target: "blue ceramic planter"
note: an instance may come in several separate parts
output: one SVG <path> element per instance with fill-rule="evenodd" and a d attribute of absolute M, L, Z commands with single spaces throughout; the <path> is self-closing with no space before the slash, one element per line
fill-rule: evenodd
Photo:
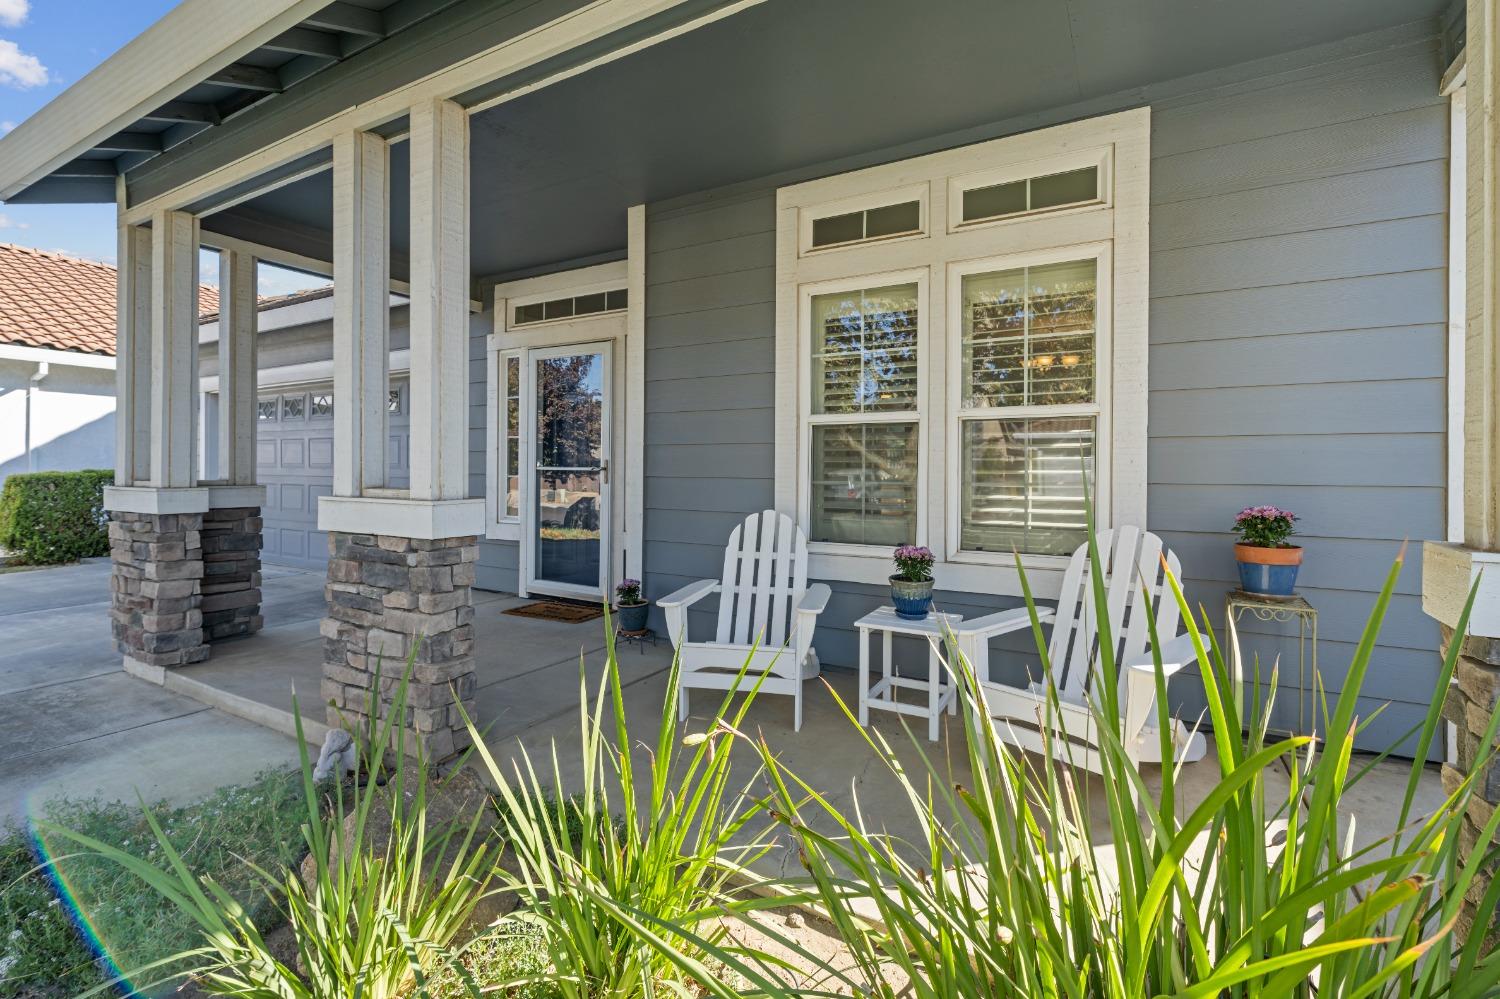
<path fill-rule="evenodd" d="M 1237 562 L 1242 589 L 1250 593 L 1274 596 L 1293 596 L 1300 565 L 1272 565 Z"/>
<path fill-rule="evenodd" d="M 928 615 L 932 602 L 933 580 L 915 582 L 893 576 L 889 580 L 891 588 L 891 596 L 895 611 L 898 616 L 910 620 L 924 620 Z"/>
<path fill-rule="evenodd" d="M 1295 546 L 1272 548 L 1235 544 L 1236 559 L 1242 589 L 1249 593 L 1278 597 L 1289 597 L 1293 595 L 1302 557 L 1302 548 Z"/>
<path fill-rule="evenodd" d="M 620 630 L 629 633 L 639 632 L 645 630 L 650 608 L 648 602 L 635 605 L 621 605 L 616 608 L 617 623 Z"/>

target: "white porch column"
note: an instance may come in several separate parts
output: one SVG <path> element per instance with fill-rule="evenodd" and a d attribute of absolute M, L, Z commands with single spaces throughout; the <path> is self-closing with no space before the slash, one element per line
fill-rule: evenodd
<path fill-rule="evenodd" d="M 147 482 L 151 474 L 150 412 L 151 408 L 151 231 L 145 228 L 122 223 L 118 227 L 117 277 L 116 443 L 115 485 L 126 486 Z"/>
<path fill-rule="evenodd" d="M 469 261 L 469 140 L 467 115 L 459 105 L 446 100 L 430 100 L 413 107 L 410 114 L 411 195 L 410 310 L 411 366 L 410 380 L 411 498 L 450 501 L 468 496 L 468 428 L 467 424 Z"/>
<path fill-rule="evenodd" d="M 202 517 L 201 544 L 204 567 L 201 608 L 204 637 L 211 642 L 251 634 L 263 627 L 260 552 L 263 540 L 264 487 L 256 484 L 257 306 L 257 262 L 253 255 L 239 250 L 220 251 L 219 387 L 217 483 L 209 486 L 209 508 Z"/>
<path fill-rule="evenodd" d="M 193 215 L 175 211 L 159 211 L 153 215 L 151 281 L 151 451 L 150 482 L 156 487 L 189 488 L 197 484 L 197 470 L 198 296 L 198 221 Z"/>
<path fill-rule="evenodd" d="M 256 259 L 251 255 L 237 249 L 220 252 L 220 335 L 218 347 L 219 370 L 218 477 L 228 484 L 248 485 L 256 482 L 255 461 L 257 371 Z"/>
<path fill-rule="evenodd" d="M 126 444 L 118 463 L 127 480 L 105 490 L 104 505 L 110 512 L 112 630 L 128 671 L 162 682 L 166 669 L 206 660 L 202 612 L 204 565 L 201 537 L 205 512 L 209 509 L 209 489 L 198 486 L 198 221 L 193 215 L 172 210 L 154 213 L 149 234 L 127 227 L 121 231 L 119 334 L 122 340 L 122 439 Z M 143 422 L 148 436 L 144 457 L 138 434 Z M 149 282 L 149 307 L 142 293 Z M 149 313 L 149 336 L 142 320 Z M 139 474 L 144 458 L 147 476 Z M 150 260 L 145 264 L 148 235 Z"/>
<path fill-rule="evenodd" d="M 388 711 L 395 678 L 409 655 L 415 664 L 408 689 L 407 746 L 434 761 L 450 758 L 470 742 L 456 700 L 474 717 L 473 586 L 485 501 L 468 498 L 468 131 L 465 111 L 449 101 L 429 101 L 412 108 L 410 116 L 411 196 L 410 308 L 410 489 L 385 489 L 388 240 L 385 225 L 385 147 L 372 137 L 346 136 L 335 145 L 335 352 L 336 418 L 349 414 L 336 439 L 335 495 L 319 500 L 319 526 L 329 534 L 328 615 L 323 621 L 324 659 L 323 699 L 329 706 L 329 723 L 360 731 L 369 714 Z"/>
<path fill-rule="evenodd" d="M 1442 766 L 1443 785 L 1450 791 L 1476 768 L 1486 726 L 1500 704 L 1500 518 L 1500 334 L 1500 121 L 1500 45 L 1496 45 L 1500 17 L 1494 0 L 1468 0 L 1464 64 L 1466 81 L 1464 158 L 1466 218 L 1449 218 L 1450 225 L 1464 227 L 1466 250 L 1461 264 L 1466 270 L 1463 417 L 1463 545 L 1427 541 L 1423 548 L 1422 609 L 1441 624 L 1445 648 L 1455 641 L 1461 642 L 1453 683 L 1444 701 L 1444 716 L 1456 729 L 1456 756 Z M 1480 838 L 1475 816 L 1500 805 L 1500 766 L 1491 758 L 1476 781 L 1475 794 L 1482 801 L 1471 804 L 1460 834 L 1460 851 L 1467 855 Z M 1475 901 L 1486 890 L 1495 872 L 1483 871 L 1459 911 L 1458 934 L 1494 932 L 1495 912 L 1480 912 Z M 1453 632 L 1468 594 L 1477 580 L 1480 588 L 1465 636 Z"/>
<path fill-rule="evenodd" d="M 389 354 L 389 146 L 381 136 L 366 132 L 349 132 L 334 141 L 333 203 L 334 235 L 334 496 L 360 497 L 366 488 L 386 486 L 387 393 Z"/>

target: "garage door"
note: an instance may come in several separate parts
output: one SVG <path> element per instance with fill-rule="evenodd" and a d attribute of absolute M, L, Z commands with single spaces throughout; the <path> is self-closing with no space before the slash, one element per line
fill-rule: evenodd
<path fill-rule="evenodd" d="M 328 559 L 326 534 L 317 530 L 317 499 L 332 493 L 333 459 L 333 413 L 338 401 L 327 384 L 259 395 L 257 410 L 257 478 L 265 487 L 263 562 L 323 570 Z M 403 488 L 409 482 L 409 447 L 407 383 L 393 382 L 389 397 L 389 429 L 388 456 L 390 485 Z"/>

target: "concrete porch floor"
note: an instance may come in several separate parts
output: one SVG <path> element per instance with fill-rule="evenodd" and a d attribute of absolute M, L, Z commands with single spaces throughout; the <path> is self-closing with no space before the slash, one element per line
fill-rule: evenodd
<path fill-rule="evenodd" d="M 516 596 L 476 591 L 477 713 L 490 750 L 506 771 L 523 750 L 540 770 L 550 771 L 554 744 L 564 785 L 576 784 L 582 774 L 579 747 L 579 664 L 582 657 L 592 698 L 605 665 L 603 619 L 573 625 L 501 614 L 502 610 L 526 602 Z M 267 612 L 267 627 L 258 635 L 221 644 L 207 663 L 177 672 L 175 678 L 194 689 L 178 689 L 221 709 L 287 732 L 295 730 L 291 714 L 294 691 L 313 750 L 324 734 L 324 710 L 319 698 L 321 575 L 284 570 L 266 579 L 267 608 L 277 606 L 282 591 L 298 593 L 292 622 Z M 803 729 L 793 733 L 790 698 L 766 696 L 752 706 L 745 722 L 749 734 L 763 736 L 787 764 L 849 815 L 857 802 L 864 814 L 897 835 L 917 832 L 908 799 L 834 699 L 830 687 L 854 710 L 858 680 L 852 671 L 831 669 L 807 687 Z M 618 651 L 631 739 L 643 764 L 661 721 L 671 663 L 671 645 L 663 639 L 654 647 L 622 646 Z M 897 715 L 872 711 L 872 724 L 890 742 L 908 774 L 922 774 L 924 754 L 948 782 L 972 785 L 959 717 L 945 716 L 942 740 L 929 744 L 922 719 L 913 719 L 914 742 Z M 1384 761 L 1346 797 L 1357 841 L 1364 845 L 1392 832 L 1410 771 L 1406 761 Z M 1218 783 L 1212 745 L 1204 761 L 1187 766 L 1178 786 L 1186 806 L 1195 805 Z M 1096 846 L 1108 844 L 1108 818 L 1099 779 L 1080 775 L 1091 801 L 1090 818 Z M 1431 813 L 1444 798 L 1435 767 L 1427 767 L 1419 787 L 1413 818 Z M 700 732 L 720 701 L 715 692 L 696 691 L 685 730 Z M 756 762 L 749 747 L 738 746 L 740 782 L 750 779 Z M 762 865 L 791 875 L 792 854 L 778 851 Z M 1160 768 L 1147 767 L 1147 784 L 1159 787 Z"/>

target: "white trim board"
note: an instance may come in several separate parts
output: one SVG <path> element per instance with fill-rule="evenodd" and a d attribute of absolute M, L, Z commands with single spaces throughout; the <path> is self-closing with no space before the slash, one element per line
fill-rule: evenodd
<path fill-rule="evenodd" d="M 807 477 L 810 374 L 805 305 L 814 287 L 858 286 L 871 277 L 922 273 L 918 360 L 919 482 L 916 543 L 927 543 L 938 555 L 937 576 L 943 589 L 1015 595 L 1021 591 L 1012 558 L 958 551 L 955 521 L 957 478 L 952 345 L 960 319 L 952 292 L 973 261 L 1037 261 L 1094 257 L 1100 261 L 1096 481 L 1099 523 L 1146 525 L 1146 481 L 1149 225 L 1150 108 L 1139 108 L 783 187 L 777 194 L 776 395 L 775 501 L 777 509 L 806 523 L 810 490 Z M 965 189 L 1090 166 L 1098 168 L 1100 198 L 1055 209 L 965 222 L 955 201 Z M 817 249 L 811 246 L 809 219 L 841 209 L 921 200 L 920 232 Z M 886 546 L 810 545 L 813 577 L 881 585 L 892 570 Z M 1026 556 L 1028 579 L 1038 596 L 1055 596 L 1067 559 L 1060 556 Z"/>

